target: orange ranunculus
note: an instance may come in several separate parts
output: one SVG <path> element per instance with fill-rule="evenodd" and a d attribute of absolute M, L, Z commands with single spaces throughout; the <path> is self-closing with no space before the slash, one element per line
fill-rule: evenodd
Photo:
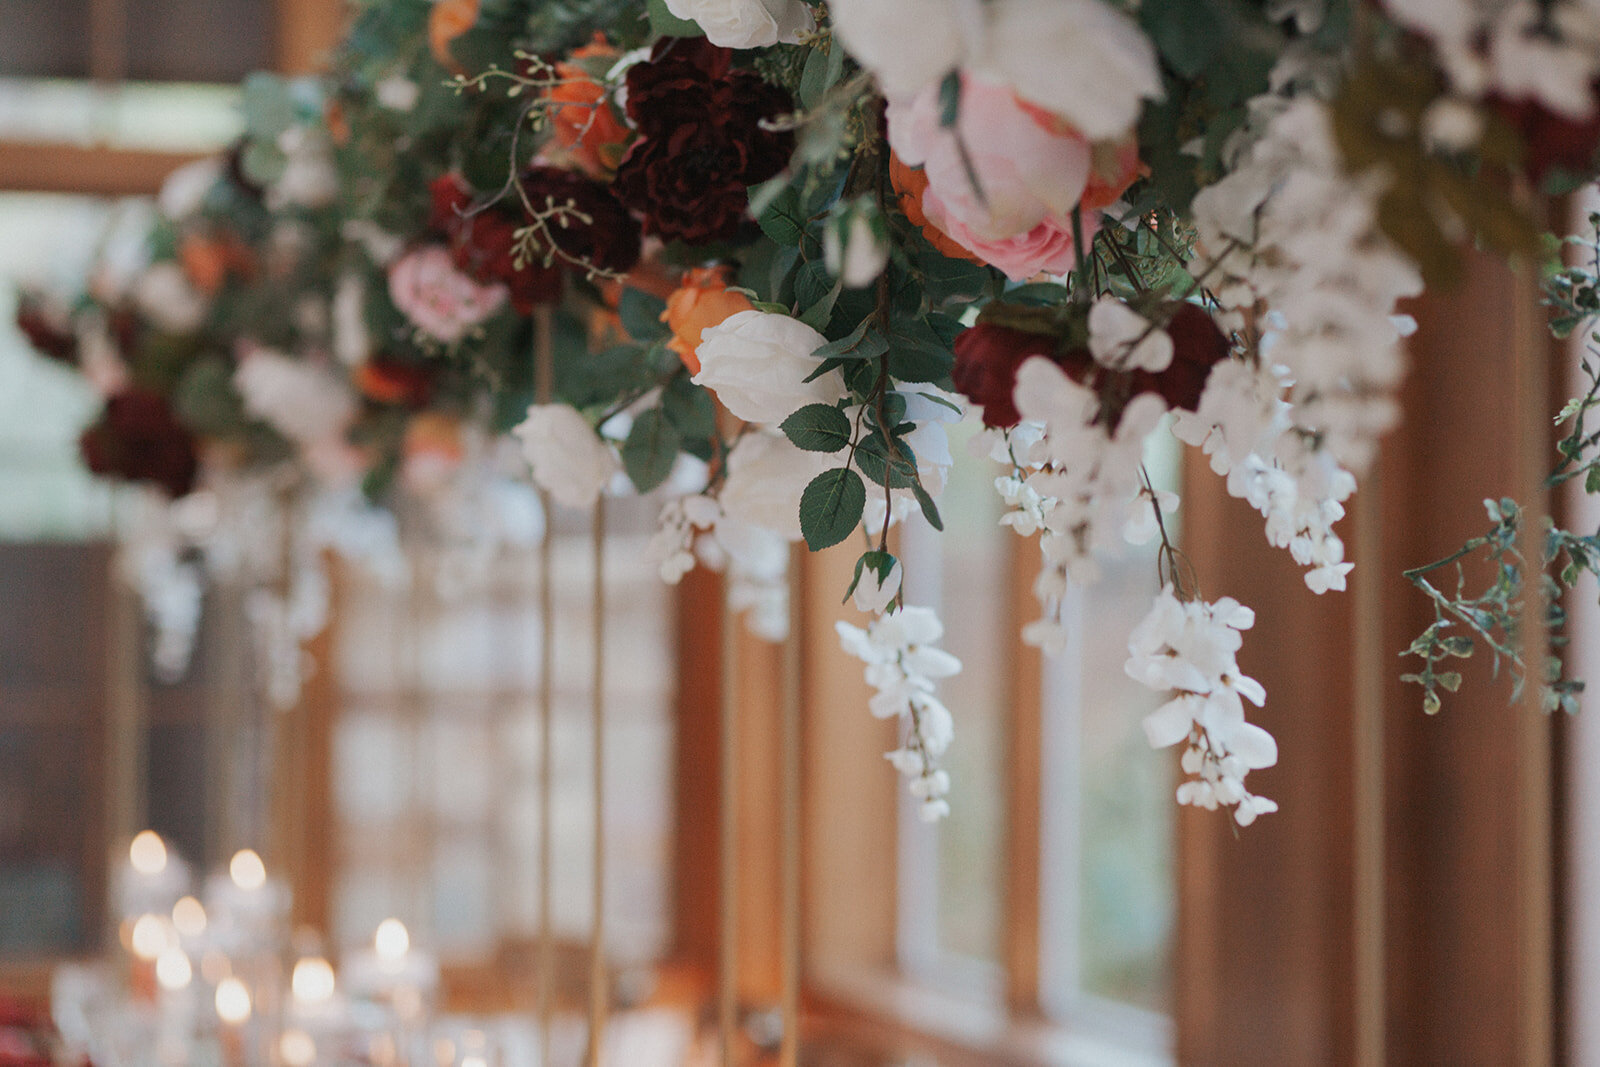
<path fill-rule="evenodd" d="M 429 12 L 428 35 L 431 52 L 436 60 L 447 69 L 460 73 L 460 66 L 449 49 L 452 43 L 471 29 L 477 21 L 480 9 L 480 0 L 438 0 Z"/>
<path fill-rule="evenodd" d="M 922 196 L 928 185 L 928 180 L 923 170 L 907 166 L 891 151 L 890 160 L 890 180 L 897 194 L 900 209 L 910 222 L 918 228 L 933 247 L 948 258 L 980 263 L 984 262 L 937 227 L 929 220 L 922 206 Z"/>
<path fill-rule="evenodd" d="M 703 331 L 718 325 L 736 313 L 753 309 L 752 302 L 741 293 L 728 291 L 727 269 L 723 267 L 695 268 L 688 273 L 679 288 L 668 297 L 666 307 L 659 318 L 672 329 L 673 335 L 667 346 L 679 356 L 692 375 L 700 370 L 700 362 L 696 353 Z"/>
<path fill-rule="evenodd" d="M 339 147 L 348 143 L 352 132 L 343 103 L 337 99 L 329 99 L 324 107 L 324 124 L 333 143 Z"/>
<path fill-rule="evenodd" d="M 221 286 L 226 277 L 231 257 L 224 243 L 196 232 L 183 236 L 178 248 L 178 258 L 190 282 L 200 291 L 206 294 L 214 294 Z"/>
<path fill-rule="evenodd" d="M 377 357 L 362 364 L 354 373 L 353 380 L 356 387 L 367 398 L 380 403 L 420 407 L 426 405 L 432 390 L 433 375 L 426 366 Z"/>
<path fill-rule="evenodd" d="M 578 60 L 611 58 L 617 55 L 616 49 L 597 33 L 594 42 L 573 52 L 570 60 L 557 63 L 554 68 L 558 83 L 550 88 L 546 95 L 551 104 L 548 112 L 556 139 L 573 163 L 590 176 L 600 180 L 608 180 L 613 176 L 625 150 L 630 133 L 612 107 L 606 90 Z"/>
<path fill-rule="evenodd" d="M 1148 170 L 1139 159 L 1137 138 L 1129 137 L 1120 142 L 1098 142 L 1093 145 L 1089 178 L 1080 202 L 1083 212 L 1099 211 L 1116 202 L 1132 183 Z"/>

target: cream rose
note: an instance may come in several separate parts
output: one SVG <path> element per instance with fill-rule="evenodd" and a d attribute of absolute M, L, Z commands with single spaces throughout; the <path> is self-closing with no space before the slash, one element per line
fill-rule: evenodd
<path fill-rule="evenodd" d="M 799 0 L 666 0 L 667 9 L 676 17 L 696 22 L 711 43 L 721 47 L 740 49 L 766 47 L 779 43 L 797 43 L 803 33 L 810 31 L 815 26 L 809 7 Z"/>
<path fill-rule="evenodd" d="M 551 404 L 530 406 L 526 419 L 512 431 L 520 440 L 535 482 L 559 504 L 573 508 L 587 508 L 593 506 L 604 488 L 621 469 L 617 456 L 577 410 L 567 405 Z"/>
<path fill-rule="evenodd" d="M 812 403 L 832 404 L 847 394 L 842 374 L 836 369 L 809 382 L 804 380 L 818 369 L 820 361 L 810 354 L 827 342 L 819 332 L 787 315 L 751 310 L 733 314 L 717 326 L 705 329 L 697 353 L 702 368 L 691 380 L 712 390 L 731 413 L 744 421 L 776 425 L 800 407 Z"/>
<path fill-rule="evenodd" d="M 755 526 L 797 540 L 802 536 L 799 518 L 800 499 L 806 487 L 815 477 L 839 463 L 838 456 L 802 450 L 778 433 L 754 432 L 743 436 L 728 457 L 728 475 L 719 496 L 725 516 L 737 523 Z"/>

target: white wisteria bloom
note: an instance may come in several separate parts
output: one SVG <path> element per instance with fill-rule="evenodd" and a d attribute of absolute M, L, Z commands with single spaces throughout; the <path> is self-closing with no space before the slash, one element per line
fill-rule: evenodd
<path fill-rule="evenodd" d="M 1152 372 L 1164 371 L 1172 362 L 1174 346 L 1170 335 L 1117 298 L 1104 295 L 1093 304 L 1088 315 L 1089 349 L 1094 359 L 1104 366 L 1119 369 L 1140 369 Z"/>
<path fill-rule="evenodd" d="M 766 47 L 779 43 L 795 44 L 816 26 L 809 7 L 803 0 L 666 0 L 666 6 L 674 16 L 697 23 L 711 43 L 721 47 L 739 49 Z"/>
<path fill-rule="evenodd" d="M 746 421 L 776 426 L 797 409 L 809 403 L 833 404 L 847 394 L 842 374 L 836 368 L 810 382 L 805 381 L 822 363 L 811 354 L 828 342 L 819 332 L 791 316 L 754 310 L 737 312 L 716 326 L 706 329 L 696 352 L 702 367 L 692 380 L 714 392 L 731 414 Z"/>
<path fill-rule="evenodd" d="M 1253 320 L 1261 330 L 1258 368 L 1227 360 L 1212 370 L 1197 415 L 1180 416 L 1173 432 L 1209 452 L 1214 470 L 1227 474 L 1229 493 L 1248 501 L 1266 517 L 1268 538 L 1308 568 L 1306 583 L 1317 593 L 1344 588 L 1350 565 L 1333 527 L 1355 487 L 1355 475 L 1371 463 L 1379 437 L 1399 418 L 1395 395 L 1404 367 L 1396 302 L 1421 291 L 1421 279 L 1414 265 L 1384 236 L 1376 220 L 1380 176 L 1347 176 L 1332 135 L 1329 110 L 1313 100 L 1299 98 L 1286 106 L 1275 99 L 1258 110 L 1271 117 L 1231 174 L 1201 192 L 1193 201 L 1200 257 L 1191 269 L 1221 276 L 1215 288 L 1225 329 Z"/>
<path fill-rule="evenodd" d="M 932 823 L 948 814 L 949 776 L 937 764 L 953 740 L 953 718 L 944 704 L 937 699 L 935 680 L 959 673 L 960 660 L 935 646 L 944 634 L 942 625 L 932 608 L 904 607 L 875 618 L 865 629 L 840 621 L 834 624 L 844 650 L 866 664 L 865 679 L 876 691 L 868 706 L 877 718 L 900 718 L 907 724 L 904 745 L 885 756 L 909 782 L 909 791 L 919 802 L 919 816 Z"/>
<path fill-rule="evenodd" d="M 1177 789 L 1177 802 L 1215 810 L 1218 806 L 1234 807 L 1234 817 L 1241 826 L 1249 825 L 1258 815 L 1277 810 L 1276 802 L 1251 794 L 1243 784 L 1247 772 L 1277 763 L 1277 745 L 1270 733 L 1244 719 L 1243 698 L 1260 707 L 1266 696 L 1261 684 L 1241 672 L 1234 657 L 1242 642 L 1241 632 L 1254 624 L 1254 612 L 1228 597 L 1209 603 L 1197 600 L 1181 601 L 1169 585 L 1158 594 L 1151 610 L 1130 635 L 1126 674 L 1151 689 L 1171 692 L 1171 699 L 1144 719 L 1144 731 L 1153 749 L 1188 742 L 1180 764 L 1189 777 Z"/>
<path fill-rule="evenodd" d="M 512 431 L 522 443 L 523 453 L 531 468 L 534 481 L 559 504 L 573 508 L 591 508 L 608 484 L 621 469 L 621 464 L 613 450 L 576 409 L 564 404 L 537 405 L 530 406 L 526 419 Z"/>
<path fill-rule="evenodd" d="M 998 479 L 995 486 L 1012 510 L 1000 520 L 1023 536 L 1038 532 L 1043 563 L 1034 590 L 1044 609 L 1042 617 L 1024 628 L 1023 639 L 1055 656 L 1064 649 L 1067 638 L 1060 607 L 1070 581 L 1091 582 L 1099 577 L 1098 557 L 1118 551 L 1129 534 L 1138 539 L 1154 525 L 1154 504 L 1167 509 L 1177 502 L 1169 493 L 1152 500 L 1141 471 L 1144 441 L 1166 413 L 1165 400 L 1153 393 L 1140 394 L 1124 406 L 1114 430 L 1099 421 L 1100 401 L 1092 391 L 1073 381 L 1052 361 L 1035 356 L 1019 369 L 1013 398 L 1024 418 L 1042 425 L 1043 433 L 1019 456 L 1015 442 L 1007 451 L 1016 460 L 1012 476 Z"/>

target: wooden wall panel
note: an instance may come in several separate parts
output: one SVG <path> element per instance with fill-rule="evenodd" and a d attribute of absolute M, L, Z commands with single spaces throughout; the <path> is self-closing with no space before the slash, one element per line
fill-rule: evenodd
<path fill-rule="evenodd" d="M 1433 616 L 1426 600 L 1401 577 L 1401 570 L 1442 557 L 1487 527 L 1482 498 L 1519 494 L 1517 452 L 1524 433 L 1548 434 L 1548 420 L 1518 419 L 1513 362 L 1515 330 L 1542 330 L 1535 316 L 1513 317 L 1513 277 L 1489 257 L 1475 257 L 1464 287 L 1420 302 L 1402 427 L 1386 441 L 1380 477 L 1355 506 L 1379 508 L 1381 552 L 1356 564 L 1380 570 L 1377 599 L 1358 622 L 1377 662 L 1383 727 L 1382 912 L 1377 952 L 1383 976 L 1380 1049 L 1391 1063 L 1493 1064 L 1543 1062 L 1541 1029 L 1551 1025 L 1548 991 L 1554 955 L 1529 940 L 1552 903 L 1537 890 L 1551 860 L 1534 830 L 1550 816 L 1550 792 L 1526 784 L 1549 757 L 1547 724 L 1508 704 L 1507 686 L 1490 678 L 1486 653 L 1466 667 L 1466 683 L 1437 717 L 1423 715 L 1420 690 L 1398 680 L 1412 666 L 1397 655 Z M 1237 833 L 1220 813 L 1186 811 L 1181 818 L 1178 1007 L 1180 1058 L 1186 1064 L 1299 1064 L 1355 1062 L 1358 1045 L 1354 889 L 1357 866 L 1352 736 L 1358 688 L 1355 593 L 1313 597 L 1285 553 L 1265 546 L 1259 515 L 1225 495 L 1202 461 L 1191 463 L 1183 530 L 1209 599 L 1227 593 L 1256 608 L 1257 624 L 1246 636 L 1239 663 L 1267 687 L 1269 705 L 1255 717 L 1280 740 L 1280 766 L 1251 774 L 1252 787 L 1280 802 L 1282 810 Z M 1346 519 L 1340 532 L 1353 547 L 1355 522 Z M 1532 333 L 1522 345 L 1548 348 Z"/>

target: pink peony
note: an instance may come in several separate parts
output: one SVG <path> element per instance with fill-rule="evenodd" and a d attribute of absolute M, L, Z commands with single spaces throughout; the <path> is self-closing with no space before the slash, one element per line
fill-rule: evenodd
<path fill-rule="evenodd" d="M 456 268 L 449 249 L 441 245 L 427 245 L 409 252 L 396 261 L 389 271 L 389 292 L 394 305 L 421 331 L 446 344 L 461 340 L 470 328 L 484 321 L 506 301 L 508 293 L 504 284 L 481 285 Z"/>
<path fill-rule="evenodd" d="M 921 204 L 930 222 L 979 257 L 1018 281 L 1043 271 L 1063 274 L 1075 265 L 1072 215 L 1089 185 L 1094 161 L 1093 145 L 1069 125 L 1047 111 L 1021 101 L 1013 91 L 964 72 L 958 124 L 960 142 L 953 131 L 940 127 L 940 86 L 932 83 L 911 97 L 891 101 L 888 110 L 888 138 L 896 154 L 907 164 L 922 167 L 929 182 Z M 982 190 L 974 189 L 960 151 L 964 143 Z M 1096 215 L 1086 209 L 1082 222 L 1085 240 L 1095 231 Z"/>

